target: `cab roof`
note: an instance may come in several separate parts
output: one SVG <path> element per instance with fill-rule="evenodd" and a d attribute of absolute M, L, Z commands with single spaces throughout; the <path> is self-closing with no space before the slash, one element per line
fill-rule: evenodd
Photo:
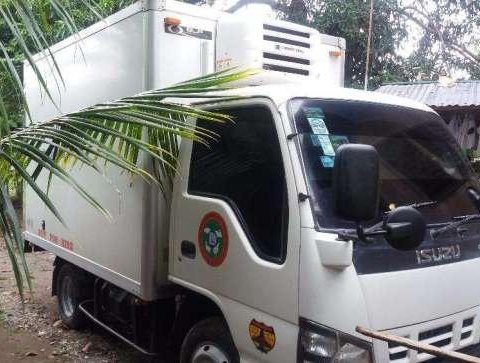
<path fill-rule="evenodd" d="M 344 100 L 376 103 L 411 108 L 429 112 L 435 112 L 431 108 L 424 104 L 405 98 L 380 93 L 326 85 L 320 81 L 303 80 L 301 81 L 292 81 L 267 84 L 246 84 L 238 83 L 234 86 L 241 86 L 230 90 L 216 91 L 208 94 L 216 97 L 239 97 L 243 98 L 264 97 L 270 98 L 278 107 L 293 98 L 314 98 Z M 212 103 L 211 100 L 207 102 L 203 99 L 192 103 Z"/>

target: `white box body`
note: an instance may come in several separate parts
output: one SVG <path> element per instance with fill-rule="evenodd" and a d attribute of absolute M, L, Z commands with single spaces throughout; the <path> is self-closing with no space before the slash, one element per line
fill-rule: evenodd
<path fill-rule="evenodd" d="M 227 51 L 232 54 L 228 66 L 263 67 L 252 54 L 262 54 L 264 49 L 258 45 L 263 33 L 257 34 L 259 39 L 250 39 L 249 23 L 255 30 L 264 23 L 224 13 L 208 8 L 194 6 L 174 1 L 141 1 L 82 31 L 79 36 L 69 38 L 53 46 L 52 50 L 61 70 L 65 85 L 55 86 L 55 80 L 50 71 L 48 58 L 38 54 L 39 66 L 44 72 L 58 108 L 42 92 L 31 68 L 25 64 L 24 80 L 26 96 L 34 122 L 39 122 L 98 103 L 133 95 L 146 90 L 163 87 L 224 68 L 219 59 L 219 53 Z M 105 171 L 106 177 L 102 177 L 86 167 L 73 169 L 73 176 L 112 214 L 113 220 L 109 221 L 87 203 L 69 187 L 54 178 L 49 194 L 67 225 L 62 225 L 30 188 L 26 188 L 24 208 L 27 240 L 42 247 L 96 275 L 146 300 L 153 300 L 159 296 L 161 288 L 167 281 L 170 207 L 159 191 L 139 178 L 130 176 L 110 165 Z M 246 22 L 243 44 L 244 52 L 233 54 L 233 50 L 242 46 L 228 29 L 229 26 L 237 27 L 238 20 Z M 310 32 L 312 41 L 318 42 L 321 36 L 312 29 L 269 20 L 269 24 Z M 166 25 L 167 16 L 181 19 L 180 27 Z M 39 184 L 46 188 L 48 173 L 43 171 L 39 179 Z M 319 64 L 312 61 L 312 70 L 307 77 L 317 77 L 314 68 Z M 265 72 L 262 79 L 267 79 L 269 74 L 278 72 Z M 337 82 L 344 76 L 342 71 Z M 312 43 L 313 49 L 320 47 Z"/>

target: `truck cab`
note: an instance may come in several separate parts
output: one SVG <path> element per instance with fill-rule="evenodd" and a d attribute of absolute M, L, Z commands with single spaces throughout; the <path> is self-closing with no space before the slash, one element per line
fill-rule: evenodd
<path fill-rule="evenodd" d="M 478 188 L 467 160 L 439 116 L 422 104 L 374 93 L 323 87 L 319 81 L 239 89 L 242 100 L 210 105 L 206 107 L 232 116 L 234 123 L 213 126 L 219 137 L 208 146 L 186 143 L 181 148 L 182 171 L 176 179 L 172 205 L 169 280 L 207 296 L 220 307 L 243 361 L 291 362 L 295 361 L 324 362 L 419 362 L 431 359 L 429 355 L 379 341 L 373 342 L 355 332 L 356 325 L 391 333 L 456 351 L 479 343 L 477 327 L 480 293 L 473 281 L 480 272 L 478 239 L 479 227 L 474 221 L 436 235 L 433 231 L 459 217 L 479 213 L 469 194 L 469 188 Z M 390 213 L 406 206 L 414 206 L 426 223 L 427 231 L 416 247 L 401 239 L 393 246 L 384 235 L 374 235 L 363 241 L 356 237 L 345 237 L 347 230 L 354 234 L 358 224 L 335 213 L 334 176 L 336 152 L 345 144 L 373 145 L 379 156 L 379 189 L 378 212 L 363 225 L 366 229 L 381 225 Z"/>

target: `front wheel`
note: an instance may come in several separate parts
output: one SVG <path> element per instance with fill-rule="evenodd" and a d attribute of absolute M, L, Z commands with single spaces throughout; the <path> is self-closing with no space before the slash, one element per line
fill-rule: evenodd
<path fill-rule="evenodd" d="M 234 344 L 229 331 L 223 319 L 215 317 L 203 320 L 194 325 L 187 334 L 182 345 L 180 355 L 180 363 L 239 363 L 239 354 Z"/>

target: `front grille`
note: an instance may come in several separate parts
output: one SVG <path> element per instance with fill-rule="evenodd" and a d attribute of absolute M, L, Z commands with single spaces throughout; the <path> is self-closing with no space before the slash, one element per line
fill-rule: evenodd
<path fill-rule="evenodd" d="M 449 350 L 462 351 L 470 351 L 479 342 L 479 335 L 477 331 L 477 317 L 480 312 L 480 308 L 473 308 L 460 313 L 443 318 L 436 321 L 427 322 L 413 326 L 409 326 L 389 331 L 391 334 L 404 337 L 441 348 Z M 412 363 L 423 362 L 436 363 L 449 361 L 442 358 L 438 358 L 428 354 L 409 349 L 394 343 L 384 343 L 382 356 L 388 355 L 389 362 L 398 363 Z M 479 344 L 475 354 L 480 353 L 480 346 Z M 380 359 L 381 363 L 387 359 Z"/>
<path fill-rule="evenodd" d="M 451 343 L 453 332 L 452 334 L 453 327 L 452 323 L 451 325 L 444 326 L 419 333 L 419 341 L 439 347 L 443 347 Z"/>
<path fill-rule="evenodd" d="M 459 349 L 458 352 L 473 356 L 474 357 L 480 357 L 480 344 L 476 344 L 465 348 Z M 430 363 L 455 363 L 453 362 L 455 361 L 446 359 L 446 358 L 435 357 L 430 359 L 429 359 L 425 362 Z"/>
<path fill-rule="evenodd" d="M 440 348 L 450 349 L 453 347 L 451 346 L 453 335 L 453 324 L 442 326 L 437 328 L 424 331 L 419 334 L 419 340 L 424 343 L 430 344 L 436 346 Z M 426 353 L 418 353 L 417 357 L 419 361 L 432 360 L 432 356 Z"/>
<path fill-rule="evenodd" d="M 476 357 L 480 357 L 480 344 L 474 344 L 476 345 L 471 345 L 465 348 L 460 349 L 459 352 L 470 355 Z"/>
<path fill-rule="evenodd" d="M 388 344 L 389 358 L 391 362 L 397 362 L 401 361 L 406 358 L 408 353 L 408 349 L 396 343 L 390 342 Z M 409 336 L 405 336 L 406 339 Z"/>
<path fill-rule="evenodd" d="M 469 317 L 471 318 L 464 319 L 462 323 L 461 335 L 460 340 L 460 345 L 465 345 L 471 342 L 471 341 L 473 337 L 474 317 Z"/>
<path fill-rule="evenodd" d="M 449 324 L 432 329 L 430 329 L 419 332 L 418 336 L 418 340 L 423 343 L 430 344 L 441 348 L 447 346 L 452 343 L 453 331 L 453 324 Z M 407 358 L 409 350 L 406 348 L 397 344 L 388 343 L 388 349 L 390 362 L 394 362 L 398 363 L 403 362 L 409 362 Z M 418 357 L 421 359 L 428 359 L 428 355 L 419 352 Z"/>

